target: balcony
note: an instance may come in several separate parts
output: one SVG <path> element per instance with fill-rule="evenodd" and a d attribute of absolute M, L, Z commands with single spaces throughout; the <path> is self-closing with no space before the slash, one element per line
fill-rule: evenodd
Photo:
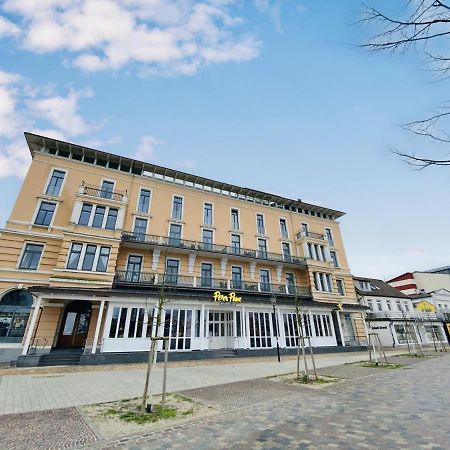
<path fill-rule="evenodd" d="M 257 259 L 276 262 L 296 266 L 306 266 L 306 258 L 263 251 L 247 249 L 241 247 L 213 244 L 211 243 L 187 240 L 174 237 L 167 237 L 129 232 L 122 233 L 122 243 L 133 243 L 146 245 L 176 248 L 180 250 L 189 251 L 194 250 L 200 252 L 215 253 L 224 256 L 235 256 L 244 258 Z"/>
<path fill-rule="evenodd" d="M 106 190 L 98 186 L 94 186 L 83 183 L 79 189 L 79 194 L 86 195 L 92 197 L 103 199 L 116 201 L 121 202 L 127 202 L 127 194 L 126 192 Z"/>
<path fill-rule="evenodd" d="M 175 274 L 163 274 L 147 273 L 135 271 L 117 271 L 114 282 L 115 286 L 135 286 L 139 287 L 164 286 L 168 288 L 192 288 L 210 290 L 217 290 L 221 289 L 270 294 L 308 297 L 312 294 L 307 286 L 300 286 L 253 281 L 220 279 L 207 277 L 187 276 Z"/>
<path fill-rule="evenodd" d="M 298 232 L 295 234 L 296 240 L 309 239 L 319 240 L 323 241 L 325 240 L 325 236 L 323 234 L 306 231 L 303 230 Z"/>

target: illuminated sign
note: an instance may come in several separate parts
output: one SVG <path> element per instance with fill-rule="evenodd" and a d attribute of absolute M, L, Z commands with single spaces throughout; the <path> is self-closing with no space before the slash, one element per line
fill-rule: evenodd
<path fill-rule="evenodd" d="M 219 290 L 213 293 L 213 298 L 215 302 L 221 302 L 240 303 L 241 301 L 241 297 L 237 297 L 235 292 L 230 292 L 227 296 L 226 294 L 222 294 Z"/>

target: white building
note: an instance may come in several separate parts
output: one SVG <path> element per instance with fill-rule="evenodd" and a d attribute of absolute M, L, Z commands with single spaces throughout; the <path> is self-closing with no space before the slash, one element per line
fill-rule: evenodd
<path fill-rule="evenodd" d="M 448 343 L 443 325 L 440 321 L 436 312 L 426 312 L 415 310 L 412 299 L 394 288 L 384 281 L 370 278 L 354 277 L 354 283 L 360 304 L 367 306 L 366 319 L 368 333 L 375 333 L 379 336 L 382 346 L 391 347 L 403 346 L 413 342 L 423 345 L 432 345 L 436 342 Z"/>

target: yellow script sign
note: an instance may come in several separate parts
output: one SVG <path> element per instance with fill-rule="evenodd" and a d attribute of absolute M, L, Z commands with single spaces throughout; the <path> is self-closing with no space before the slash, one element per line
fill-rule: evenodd
<path fill-rule="evenodd" d="M 233 302 L 240 303 L 241 301 L 241 297 L 237 297 L 235 292 L 231 292 L 227 295 L 221 294 L 220 290 L 213 293 L 214 299 L 214 301 L 221 302 Z"/>

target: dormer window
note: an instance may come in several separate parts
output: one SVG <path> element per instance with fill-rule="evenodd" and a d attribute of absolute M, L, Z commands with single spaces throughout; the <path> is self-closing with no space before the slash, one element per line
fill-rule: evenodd
<path fill-rule="evenodd" d="M 369 282 L 367 281 L 365 281 L 359 280 L 359 286 L 361 290 L 367 291 L 371 291 L 371 286 Z"/>

